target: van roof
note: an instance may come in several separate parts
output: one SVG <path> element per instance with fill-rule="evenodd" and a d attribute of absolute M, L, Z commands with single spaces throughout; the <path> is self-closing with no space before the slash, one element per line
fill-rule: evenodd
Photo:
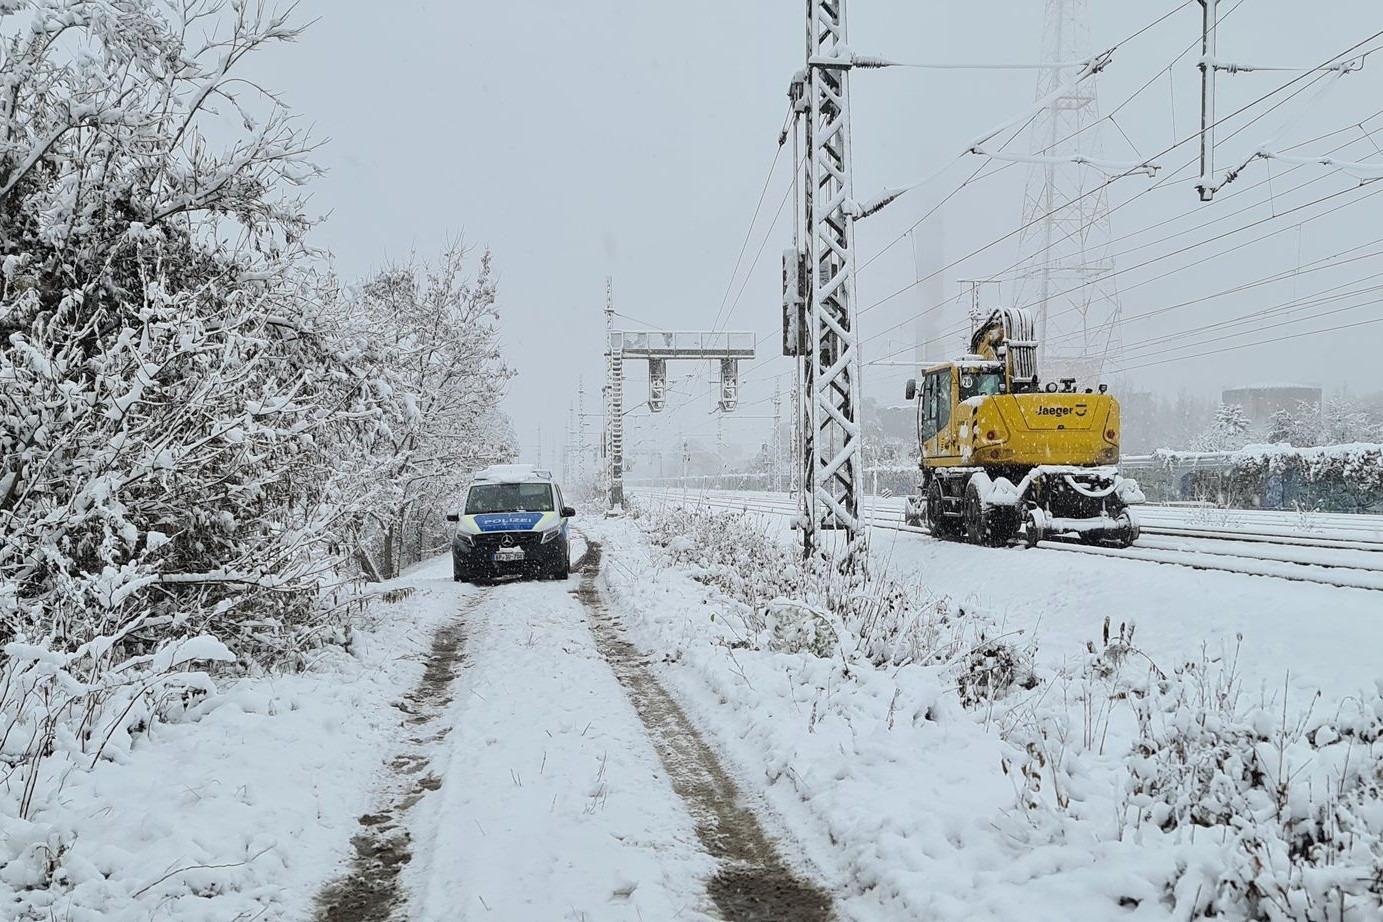
<path fill-rule="evenodd" d="M 513 483 L 533 482 L 538 481 L 549 482 L 553 480 L 551 471 L 537 468 L 534 464 L 505 464 L 503 465 L 493 465 L 477 472 L 473 476 L 474 482 Z"/>

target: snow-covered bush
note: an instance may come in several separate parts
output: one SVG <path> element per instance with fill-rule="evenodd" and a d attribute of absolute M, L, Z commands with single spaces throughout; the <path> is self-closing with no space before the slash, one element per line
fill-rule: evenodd
<path fill-rule="evenodd" d="M 359 430 L 384 418 L 367 380 L 354 379 L 309 307 L 319 292 L 302 267 L 299 239 L 308 223 L 292 190 L 314 172 L 303 159 L 310 145 L 279 107 L 242 97 L 232 69 L 250 50 L 297 35 L 282 19 L 240 4 L 226 32 L 193 51 L 163 4 L 30 0 L 4 5 L 4 140 L 0 147 L 0 276 L 0 458 L 0 644 L 20 637 L 69 652 L 94 636 L 121 636 L 121 646 L 141 649 L 162 635 L 184 636 L 244 611 L 239 640 L 283 646 L 284 621 L 317 587 L 310 558 L 332 513 L 326 460 L 312 447 L 357 408 Z M 206 138 L 216 96 L 252 126 L 221 151 Z M 211 6 L 193 3 L 181 12 L 194 17 Z"/>
<path fill-rule="evenodd" d="M 0 4 L 0 415 L 0 818 L 28 817 L 55 793 L 65 772 L 114 757 L 158 720 L 212 687 L 186 665 L 207 658 L 243 670 L 302 665 L 310 649 L 349 638 L 341 607 L 350 604 L 360 547 L 377 533 L 381 510 L 399 509 L 399 496 L 423 496 L 437 470 L 422 463 L 495 421 L 494 286 L 487 261 L 467 284 L 459 248 L 419 291 L 420 314 L 399 317 L 399 335 L 382 335 L 382 313 L 363 310 L 360 296 L 345 296 L 302 240 L 311 225 L 300 188 L 317 173 L 308 158 L 314 144 L 277 100 L 240 71 L 254 51 L 295 39 L 298 30 L 263 3 L 210 0 L 9 0 Z M 465 356 L 417 334 L 429 322 L 442 338 L 467 322 L 478 327 Z M 433 374 L 440 361 L 454 361 L 469 390 Z M 50 855 L 60 855 L 63 843 L 43 841 Z"/>
<path fill-rule="evenodd" d="M 1371 920 L 1383 915 L 1383 683 L 1372 693 L 1326 706 L 1317 699 L 1289 701 L 1287 691 L 1247 695 L 1238 674 L 1238 650 L 1199 658 L 1164 671 L 1136 646 L 1131 626 L 1112 631 L 1106 621 L 1102 641 L 1090 643 L 1083 657 L 1044 679 L 1042 689 L 1012 702 L 1000 719 L 1000 732 L 1022 752 L 1002 767 L 1015 779 L 1016 806 L 1035 826 L 1058 840 L 1080 823 L 1110 848 L 1131 848 L 1154 857 L 1149 865 L 1169 917 L 1182 919 Z M 1114 791 L 1113 803 L 1093 796 L 1092 778 L 1105 778 Z"/>
<path fill-rule="evenodd" d="M 1159 468 L 1172 473 L 1201 470 L 1200 478 L 1214 485 L 1210 495 L 1232 506 L 1250 508 L 1271 499 L 1270 505 L 1288 505 L 1289 499 L 1299 505 L 1345 511 L 1363 510 L 1383 505 L 1383 444 L 1359 443 L 1303 448 L 1285 444 L 1249 445 L 1238 450 L 1214 453 L 1210 456 L 1187 454 L 1164 449 L 1153 454 Z"/>
<path fill-rule="evenodd" d="M 1130 755 L 1125 814 L 1135 826 L 1152 826 L 1180 845 L 1213 843 L 1217 861 L 1181 865 L 1167 889 L 1178 918 L 1223 917 L 1286 920 L 1376 919 L 1383 910 L 1383 682 L 1373 695 L 1346 700 L 1327 710 L 1319 702 L 1293 711 L 1285 700 L 1254 699 L 1244 693 L 1232 669 L 1205 662 L 1188 664 L 1152 687 L 1151 693 L 1137 702 L 1139 736 Z"/>
<path fill-rule="evenodd" d="M 844 573 L 825 557 L 805 561 L 797 549 L 789 548 L 765 532 L 762 522 L 751 515 L 661 505 L 639 511 L 641 524 L 655 544 L 662 546 L 676 564 L 690 567 L 696 580 L 716 587 L 746 606 L 740 644 L 748 647 L 840 657 L 848 664 L 943 666 L 952 671 L 964 703 L 972 706 L 1001 697 L 1015 686 L 1030 686 L 1035 681 L 1031 666 L 1032 648 L 1014 645 L 1013 638 L 1000 636 L 988 618 L 929 594 L 921 587 L 878 574 L 866 581 L 857 574 Z"/>
<path fill-rule="evenodd" d="M 1126 729 L 1133 724 L 1129 703 L 1146 697 L 1150 684 L 1162 677 L 1162 671 L 1134 644 L 1135 626 L 1125 622 L 1113 627 L 1111 618 L 1105 619 L 1099 640 L 1088 641 L 1082 653 L 1055 670 L 1031 678 L 1021 686 L 1035 691 L 1003 701 L 998 713 L 991 714 L 1001 737 L 1014 746 L 1018 752 L 1000 767 L 1015 781 L 1015 805 L 1034 823 L 1044 813 L 1068 814 L 1073 807 L 1070 791 L 1078 786 L 1077 776 L 1089 774 L 1087 761 L 1105 756 L 1113 729 L 1114 740 L 1127 739 Z"/>
<path fill-rule="evenodd" d="M 336 629 L 319 604 L 333 526 L 346 514 L 330 454 L 397 414 L 339 354 L 334 331 L 321 329 L 313 306 L 322 289 L 305 269 L 300 237 L 308 224 L 294 190 L 314 172 L 303 159 L 310 145 L 275 104 L 244 97 L 234 66 L 250 51 L 297 34 L 282 19 L 245 4 L 198 49 L 183 44 L 212 4 L 30 0 L 1 4 L 0 96 L 0 413 L 0 777 L 0 815 L 28 818 L 53 796 L 66 772 L 117 754 L 181 698 L 210 688 L 205 679 L 178 671 L 191 659 L 289 661 Z M 208 139 L 212 100 L 245 124 L 222 149 Z M 63 843 L 44 842 L 55 863 Z"/>
<path fill-rule="evenodd" d="M 152 653 L 117 660 L 112 654 L 122 637 L 98 636 L 68 654 L 42 646 L 13 642 L 5 645 L 5 681 L 0 687 L 0 713 L 9 717 L 0 736 L 0 761 L 10 766 L 7 780 L 15 780 L 20 793 L 15 816 L 28 820 L 42 781 L 50 781 L 74 767 L 89 768 L 102 759 L 122 759 L 137 736 L 157 720 L 180 714 L 187 705 L 215 690 L 210 678 L 205 673 L 186 671 L 187 665 L 198 662 L 227 662 L 235 659 L 225 645 L 207 634 L 164 642 Z M 49 757 L 58 755 L 59 766 L 48 765 Z M 0 817 L 8 812 L 0 806 Z"/>
<path fill-rule="evenodd" d="M 1250 446 L 1235 454 L 1232 461 L 1234 476 L 1261 479 L 1275 476 L 1296 478 L 1321 490 L 1333 490 L 1355 498 L 1355 503 L 1362 506 L 1383 496 L 1383 444 L 1350 444 L 1316 448 L 1296 448 L 1280 445 Z"/>

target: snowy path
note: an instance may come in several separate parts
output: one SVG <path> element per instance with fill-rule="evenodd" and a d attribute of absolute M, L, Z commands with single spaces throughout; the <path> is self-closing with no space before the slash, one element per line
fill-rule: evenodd
<path fill-rule="evenodd" d="M 594 580 L 601 553 L 593 546 L 578 580 L 493 585 L 468 599 L 458 586 L 458 619 L 439 633 L 425 680 L 403 705 L 412 726 L 410 747 L 392 761 L 393 776 L 376 812 L 363 816 L 352 871 L 323 895 L 321 919 L 333 922 L 394 918 L 415 920 L 502 919 L 828 919 L 830 898 L 794 878 L 708 747 L 600 603 Z"/>
<path fill-rule="evenodd" d="M 423 857 L 404 875 L 415 895 L 408 917 L 422 922 L 483 916 L 502 919 L 693 918 L 712 864 L 700 853 L 690 817 L 670 788 L 637 717 L 586 629 L 582 605 L 557 585 L 516 583 L 492 587 L 466 620 L 467 662 L 454 690 L 458 700 L 447 720 L 455 725 L 437 766 L 443 781 L 438 797 L 420 814 L 414 836 Z"/>
<path fill-rule="evenodd" d="M 669 774 L 673 787 L 691 809 L 701 843 L 722 865 L 709 885 L 710 896 L 726 918 L 748 922 L 777 922 L 788 918 L 799 922 L 823 922 L 830 917 L 830 898 L 820 889 L 799 879 L 786 865 L 752 811 L 743 806 L 736 786 L 679 704 L 666 691 L 650 667 L 649 659 L 625 638 L 620 620 L 607 611 L 595 586 L 602 548 L 592 545 L 592 562 L 585 568 L 580 595 L 590 614 L 598 646 L 629 693 Z"/>

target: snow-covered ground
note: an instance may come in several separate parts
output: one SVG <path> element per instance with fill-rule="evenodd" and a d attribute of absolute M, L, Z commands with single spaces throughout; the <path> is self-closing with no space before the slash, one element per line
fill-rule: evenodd
<path fill-rule="evenodd" d="M 516 582 L 477 587 L 453 583 L 445 556 L 377 588 L 385 595 L 363 614 L 350 650 L 329 652 L 307 672 L 230 681 L 177 721 L 163 724 L 118 759 L 69 774 L 59 799 L 26 822 L 7 815 L 0 826 L 0 918 L 93 920 L 178 919 L 683 919 L 716 918 L 753 888 L 742 885 L 747 856 L 812 900 L 788 866 L 808 866 L 797 854 L 781 860 L 704 743 L 658 686 L 635 648 L 623 655 L 619 613 L 601 616 L 595 571 L 560 582 Z M 66 853 L 50 862 L 52 842 L 68 842 Z"/>
<path fill-rule="evenodd" d="M 758 895 L 736 872 L 767 867 L 776 893 L 816 898 L 771 852 L 751 812 L 744 809 L 706 745 L 653 677 L 643 656 L 623 642 L 619 613 L 607 613 L 598 596 L 600 548 L 593 548 L 580 571 L 564 583 L 514 582 L 485 587 L 468 604 L 445 708 L 416 729 L 417 746 L 403 759 L 403 783 L 386 786 L 384 810 L 365 834 L 375 843 L 365 853 L 389 852 L 407 862 L 388 901 L 374 906 L 416 920 L 499 919 L 621 920 L 741 918 L 724 910 L 745 894 Z M 357 862 L 365 886 L 354 890 L 366 902 L 391 886 L 375 861 Z M 745 919 L 786 918 L 759 913 Z"/>
<path fill-rule="evenodd" d="M 1308 699 L 1320 688 L 1332 697 L 1355 693 L 1383 675 L 1383 664 L 1375 654 L 1383 645 L 1383 592 L 1337 587 L 1050 550 L 984 549 L 896 532 L 875 534 L 873 552 L 884 567 L 922 579 L 932 592 L 977 605 L 1000 617 L 1006 626 L 1039 637 L 1042 656 L 1058 660 L 1079 654 L 1098 634 L 1104 617 L 1137 625 L 1139 645 L 1165 669 L 1199 658 L 1206 649 L 1213 656 L 1232 654 L 1242 638 L 1240 662 L 1247 680 L 1280 689 L 1286 681 Z"/>
<path fill-rule="evenodd" d="M 1196 917 L 1371 920 L 1383 918 L 1383 903 L 1357 890 L 1383 871 L 1377 796 L 1383 702 L 1378 695 L 1379 603 L 1367 592 L 1081 556 L 975 548 L 907 536 L 875 536 L 875 573 L 916 575 L 945 610 L 994 620 L 1008 640 L 1036 645 L 1041 682 L 977 710 L 960 710 L 943 674 L 917 668 L 849 669 L 814 656 L 738 648 L 733 599 L 689 579 L 718 573 L 718 563 L 696 565 L 698 547 L 672 542 L 691 570 L 669 567 L 669 555 L 641 544 L 618 523 L 603 525 L 606 546 L 620 548 L 606 574 L 613 600 L 626 607 L 634 636 L 666 664 L 668 679 L 748 778 L 759 777 L 775 813 L 832 884 L 843 916 L 864 919 L 1162 919 Z M 758 526 L 765 541 L 792 541 L 784 517 L 768 516 Z M 1356 890 L 1337 907 L 1328 887 L 1344 879 Z M 1138 623 L 1134 645 L 1119 640 L 1120 621 Z M 1330 836 L 1339 821 L 1351 825 L 1347 843 Z M 1102 636 L 1105 617 L 1112 619 L 1112 638 Z"/>
<path fill-rule="evenodd" d="M 112 762 L 71 774 L 59 800 L 26 823 L 7 815 L 0 829 L 0 917 L 22 919 L 501 919 L 740 919 L 728 890 L 752 863 L 795 886 L 824 888 L 841 920 L 1175 919 L 1220 893 L 1221 908 L 1232 906 L 1245 848 L 1227 820 L 1207 820 L 1199 839 L 1156 817 L 1197 804 L 1195 790 L 1166 790 L 1168 752 L 1209 732 L 1238 732 L 1237 710 L 1156 709 L 1190 674 L 1212 698 L 1230 654 L 1245 682 L 1245 724 L 1276 740 L 1268 727 L 1308 713 L 1311 745 L 1282 743 L 1280 777 L 1305 778 L 1317 794 L 1290 794 L 1293 811 L 1309 810 L 1336 783 L 1329 740 L 1354 734 L 1346 762 L 1374 766 L 1379 715 L 1350 718 L 1345 695 L 1373 686 L 1383 628 L 1371 593 L 1078 555 L 966 547 L 909 534 L 876 534 L 871 550 L 878 575 L 917 574 L 944 619 L 973 619 L 1006 641 L 1036 646 L 1038 685 L 964 707 L 952 663 L 873 664 L 858 656 L 761 644 L 745 634 L 746 604 L 715 584 L 688 537 L 658 547 L 639 518 L 584 520 L 592 566 L 567 581 L 456 585 L 442 557 L 383 587 L 393 600 L 371 605 L 349 651 L 328 654 L 303 675 L 248 678 L 228 685 Z M 1265 919 L 1311 918 L 1330 876 L 1298 879 L 1286 868 L 1259 870 Z M 1234 767 L 1215 763 L 1205 801 L 1272 825 L 1272 805 L 1235 800 Z M 1136 669 L 1104 657 L 1104 618 L 1138 623 Z M 791 542 L 785 517 L 766 515 L 758 523 L 763 542 Z M 46 842 L 68 842 L 60 879 L 45 881 Z M 1377 834 L 1328 867 L 1367 865 Z M 1177 677 L 1156 694 L 1130 675 Z M 1347 922 L 1383 918 L 1356 900 Z M 1242 760 L 1265 741 L 1216 750 Z M 1148 694 L 1141 719 L 1127 701 Z M 1192 714 L 1229 721 L 1209 729 Z"/>
<path fill-rule="evenodd" d="M 350 653 L 330 652 L 305 673 L 246 679 L 228 684 L 176 723 L 161 723 L 113 763 L 102 762 L 91 771 L 68 771 L 58 800 L 26 822 L 13 815 L 0 816 L 0 919 L 66 919 L 75 922 L 163 919 L 227 920 L 311 918 L 318 888 L 338 867 L 372 802 L 402 730 L 401 696 L 421 677 L 434 629 L 457 617 L 469 589 L 452 585 L 449 570 L 435 562 L 379 589 L 413 591 L 400 602 L 372 604 L 355 633 Z M 51 843 L 68 842 L 58 881 L 45 882 Z"/>
<path fill-rule="evenodd" d="M 1051 549 L 979 548 L 915 533 L 876 529 L 871 532 L 871 554 L 877 572 L 919 581 L 932 594 L 986 610 L 1007 628 L 1040 638 L 1039 654 L 1053 666 L 1077 654 L 1099 634 L 1104 617 L 1137 625 L 1139 645 L 1165 669 L 1202 657 L 1231 654 L 1242 645 L 1239 661 L 1247 682 L 1279 689 L 1286 683 L 1307 701 L 1318 689 L 1333 698 L 1371 688 L 1383 670 L 1376 652 L 1383 648 L 1383 592 L 1289 581 L 1269 577 L 1209 571 Z M 762 513 L 765 532 L 787 542 L 798 540 L 787 513 Z M 681 505 L 681 494 L 662 494 L 658 501 Z M 881 500 L 879 508 L 893 511 L 899 501 Z M 1204 512 L 1185 510 L 1180 521 Z M 695 505 L 699 495 L 692 491 L 685 501 Z M 1258 520 L 1239 516 L 1227 524 Z"/>

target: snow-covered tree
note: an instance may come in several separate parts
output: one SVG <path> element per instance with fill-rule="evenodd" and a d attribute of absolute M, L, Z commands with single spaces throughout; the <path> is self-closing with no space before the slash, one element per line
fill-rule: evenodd
<path fill-rule="evenodd" d="M 308 159 L 313 144 L 276 100 L 241 71 L 248 55 L 299 34 L 285 19 L 254 0 L 0 0 L 0 727 L 0 771 L 23 796 L 18 815 L 28 816 L 45 783 L 113 754 L 110 747 L 210 685 L 183 671 L 192 660 L 239 660 L 242 669 L 302 662 L 306 649 L 346 634 L 335 595 L 353 573 L 358 541 L 378 522 L 401 533 L 427 490 L 446 480 L 448 459 L 464 469 L 469 446 L 501 442 L 505 423 L 498 416 L 493 282 L 487 258 L 468 283 L 459 249 L 390 313 L 358 314 L 302 240 L 310 225 L 299 188 L 317 173 Z"/>
<path fill-rule="evenodd" d="M 1383 442 L 1383 415 L 1365 401 L 1342 391 L 1326 397 L 1321 415 L 1321 445 L 1331 445 Z"/>
<path fill-rule="evenodd" d="M 357 557 L 370 578 L 390 578 L 441 540 L 442 512 L 449 509 L 468 474 L 484 466 L 514 459 L 517 447 L 510 426 L 496 408 L 511 373 L 501 361 L 497 326 L 496 289 L 489 252 L 473 260 L 467 248 L 458 243 L 447 248 L 433 267 L 414 262 L 382 270 L 343 300 L 343 308 L 389 368 L 392 387 L 407 398 L 403 423 L 377 436 L 371 454 L 384 462 L 375 472 L 382 485 L 355 540 Z"/>
<path fill-rule="evenodd" d="M 1272 444 L 1286 443 L 1298 447 L 1309 447 L 1321 444 L 1321 417 L 1318 408 L 1302 403 L 1291 409 L 1280 409 L 1274 412 L 1268 421 L 1266 433 L 1266 441 Z"/>
<path fill-rule="evenodd" d="M 1214 418 L 1210 425 L 1195 441 L 1194 447 L 1201 451 L 1218 451 L 1229 450 L 1241 447 L 1247 442 L 1250 423 L 1242 407 L 1237 404 L 1222 404 L 1217 410 Z"/>
<path fill-rule="evenodd" d="M 22 635 L 69 649 L 102 634 L 139 648 L 169 631 L 201 630 L 214 620 L 274 618 L 285 631 L 317 589 L 315 554 L 339 508 L 330 494 L 330 460 L 313 450 L 314 440 L 335 426 L 370 431 L 390 410 L 340 356 L 331 331 L 318 329 L 313 304 L 322 293 L 305 266 L 301 236 L 309 225 L 296 189 L 316 172 L 305 159 L 312 144 L 277 103 L 237 76 L 237 66 L 254 50 L 296 38 L 297 31 L 261 5 L 235 3 L 228 18 L 214 18 L 220 4 L 191 2 L 171 8 L 153 0 L 25 0 L 0 7 L 7 22 L 0 86 L 0 332 L 6 344 L 0 356 L 0 535 L 0 642 Z M 220 25 L 195 47 L 185 42 L 214 22 Z"/>

